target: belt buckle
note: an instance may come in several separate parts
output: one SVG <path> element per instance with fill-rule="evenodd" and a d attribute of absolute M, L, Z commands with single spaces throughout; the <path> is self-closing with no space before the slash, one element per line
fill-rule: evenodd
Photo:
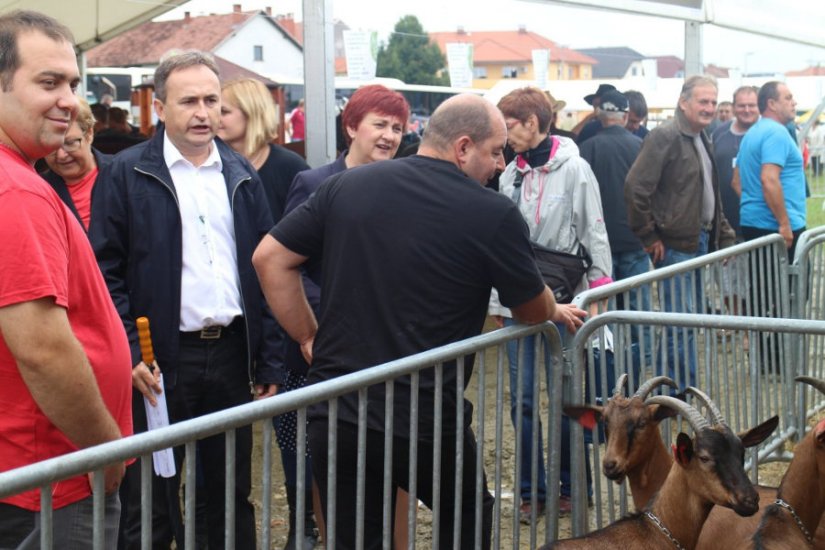
<path fill-rule="evenodd" d="M 220 339 L 223 326 L 218 325 L 214 325 L 203 328 L 200 332 L 200 339 Z"/>

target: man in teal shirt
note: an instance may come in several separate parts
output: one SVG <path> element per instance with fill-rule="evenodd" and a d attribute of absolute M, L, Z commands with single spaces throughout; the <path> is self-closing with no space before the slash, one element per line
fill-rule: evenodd
<path fill-rule="evenodd" d="M 805 229 L 806 219 L 806 207 L 804 165 L 800 150 L 784 126 L 796 117 L 796 103 L 791 92 L 785 84 L 774 81 L 764 84 L 758 94 L 758 106 L 762 117 L 746 134 L 742 140 L 737 160 L 741 192 L 740 214 L 743 237 L 747 240 L 778 232 L 782 235 L 789 252 L 789 260 L 793 259 L 794 248 L 798 237 Z"/>

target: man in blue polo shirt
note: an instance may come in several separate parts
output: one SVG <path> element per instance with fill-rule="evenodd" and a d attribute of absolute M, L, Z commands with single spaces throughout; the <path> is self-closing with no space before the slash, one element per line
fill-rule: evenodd
<path fill-rule="evenodd" d="M 805 230 L 806 218 L 806 207 L 804 165 L 801 153 L 785 126 L 796 117 L 796 103 L 788 87 L 780 82 L 772 81 L 763 85 L 758 94 L 757 102 L 762 118 L 750 128 L 742 140 L 737 160 L 741 191 L 740 215 L 742 235 L 746 241 L 777 232 L 784 238 L 791 261 L 799 234 Z"/>
<path fill-rule="evenodd" d="M 735 174 L 733 187 L 741 186 L 740 216 L 742 237 L 747 241 L 778 232 L 783 238 L 788 251 L 788 260 L 792 261 L 798 237 L 806 228 L 806 189 L 802 154 L 785 126 L 794 120 L 796 103 L 791 92 L 785 84 L 773 80 L 763 85 L 756 98 L 762 118 L 749 129 L 742 140 L 737 159 L 738 182 Z M 749 310 L 752 315 L 774 317 L 783 315 L 777 309 L 779 300 L 777 288 L 780 282 L 775 264 L 765 257 L 762 266 L 751 270 L 751 302 Z M 781 368 L 781 339 L 773 335 L 761 334 L 755 362 L 765 372 L 775 372 Z"/>

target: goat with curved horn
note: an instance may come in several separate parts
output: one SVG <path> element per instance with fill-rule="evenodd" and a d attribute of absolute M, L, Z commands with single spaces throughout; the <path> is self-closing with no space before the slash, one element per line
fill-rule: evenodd
<path fill-rule="evenodd" d="M 624 391 L 627 385 L 628 376 L 627 373 L 623 373 L 618 377 L 615 388 L 613 392 L 613 397 L 622 396 L 624 395 Z"/>
<path fill-rule="evenodd" d="M 689 386 L 684 392 L 692 395 L 696 398 L 704 405 L 711 414 L 714 424 L 721 424 L 726 425 L 726 422 L 720 410 L 707 394 L 695 387 Z"/>
<path fill-rule="evenodd" d="M 699 411 L 690 405 L 678 399 L 668 396 L 660 396 L 651 396 L 645 400 L 645 404 L 657 404 L 666 406 L 679 412 L 689 423 L 695 432 L 711 427 L 709 423 Z"/>
<path fill-rule="evenodd" d="M 818 390 L 821 393 L 825 394 L 825 381 L 807 376 L 796 376 L 795 381 L 807 384 Z"/>
<path fill-rule="evenodd" d="M 649 394 L 656 388 L 662 385 L 667 385 L 678 389 L 678 385 L 670 377 L 664 376 L 657 376 L 647 381 L 641 386 L 637 390 L 633 397 L 636 397 L 645 400 Z"/>

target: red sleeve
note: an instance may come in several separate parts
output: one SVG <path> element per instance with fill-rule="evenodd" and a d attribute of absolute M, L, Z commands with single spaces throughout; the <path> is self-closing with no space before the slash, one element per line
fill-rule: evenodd
<path fill-rule="evenodd" d="M 65 218 L 64 212 L 56 212 L 62 205 L 57 198 L 53 200 L 37 193 L 13 188 L 0 196 L 0 308 L 49 296 L 54 297 L 57 304 L 68 307 L 68 241 L 64 224 Z"/>

